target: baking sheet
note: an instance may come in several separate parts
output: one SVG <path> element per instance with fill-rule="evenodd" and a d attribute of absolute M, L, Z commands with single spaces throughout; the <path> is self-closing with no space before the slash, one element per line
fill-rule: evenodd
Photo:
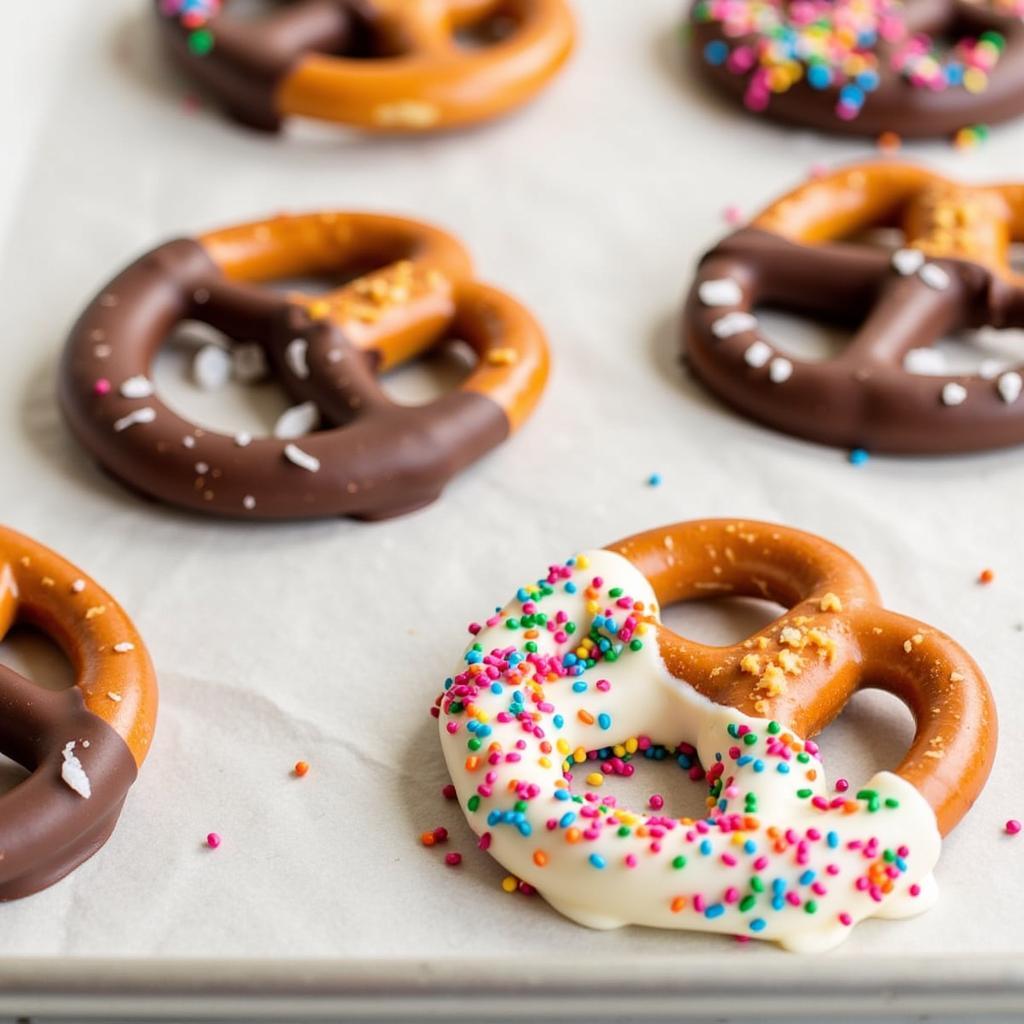
<path fill-rule="evenodd" d="M 697 256 L 725 230 L 721 210 L 733 203 L 750 212 L 799 180 L 811 164 L 872 155 L 871 146 L 782 131 L 704 96 L 677 55 L 679 0 L 579 0 L 582 46 L 567 73 L 537 106 L 489 129 L 422 141 L 367 140 L 304 124 L 280 139 L 252 134 L 184 101 L 188 90 L 158 59 L 145 0 L 37 0 L 11 13 L 21 41 L 1 99 L 15 145 L 0 180 L 4 365 L 0 380 L 0 519 L 63 552 L 113 593 L 136 619 L 158 668 L 163 697 L 155 745 L 114 836 L 101 853 L 54 889 L 0 909 L 0 956 L 366 958 L 579 957 L 620 963 L 701 953 L 783 961 L 766 945 L 635 929 L 606 933 L 582 930 L 533 900 L 501 892 L 502 868 L 474 850 L 457 809 L 438 796 L 446 777 L 428 707 L 463 648 L 464 626 L 554 560 L 664 522 L 719 514 L 776 520 L 821 533 L 856 553 L 875 575 L 889 606 L 952 633 L 983 664 L 998 699 L 1004 741 L 991 782 L 971 815 L 944 846 L 939 907 L 915 921 L 864 923 L 828 961 L 927 954 L 1018 954 L 1024 945 L 1020 922 L 1024 841 L 1002 836 L 1002 821 L 1024 814 L 1016 747 L 1024 706 L 1019 684 L 1024 618 L 1019 512 L 1024 494 L 1024 452 L 925 461 L 876 458 L 854 469 L 841 453 L 771 434 L 728 413 L 683 376 L 676 359 L 676 312 Z M 211 522 L 136 500 L 90 465 L 62 427 L 54 399 L 54 371 L 66 329 L 92 292 L 136 254 L 164 239 L 283 209 L 375 209 L 418 216 L 454 230 L 473 248 L 481 276 L 513 292 L 536 312 L 549 332 L 556 364 L 544 405 L 516 439 L 453 483 L 438 504 L 405 519 L 373 525 L 339 521 L 269 526 Z M 886 698 L 863 697 L 823 744 L 852 778 L 897 760 L 910 723 Z M 966 154 L 940 142 L 904 150 L 950 174 L 980 180 L 1023 173 L 1024 121 Z M 174 401 L 219 427 L 266 422 L 274 398 L 227 395 L 222 409 L 188 391 L 181 356 L 162 359 L 157 379 Z M 728 639 L 764 615 L 749 606 L 726 618 L 697 609 L 669 619 L 702 637 Z M 444 824 L 465 861 L 456 871 L 418 843 L 421 830 Z M 52 676 L 34 644 L 5 644 L 6 658 Z M 681 805 L 692 797 L 672 774 L 655 774 L 647 791 L 666 788 Z M 399 383 L 410 394 L 436 379 L 412 374 Z M 288 774 L 300 757 L 313 766 L 303 781 Z M 982 567 L 998 574 L 989 588 L 974 584 Z M 209 830 L 224 836 L 216 853 L 202 845 Z"/>

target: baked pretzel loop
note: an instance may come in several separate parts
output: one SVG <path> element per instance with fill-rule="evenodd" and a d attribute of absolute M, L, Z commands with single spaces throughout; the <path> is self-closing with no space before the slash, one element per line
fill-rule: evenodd
<path fill-rule="evenodd" d="M 344 514 L 373 519 L 396 515 L 434 501 L 449 478 L 507 438 L 531 412 L 547 379 L 548 355 L 543 333 L 529 312 L 508 295 L 473 279 L 470 257 L 452 236 L 417 221 L 368 214 L 322 213 L 280 217 L 161 245 L 116 277 L 91 303 L 70 333 L 61 370 L 60 401 L 74 434 L 105 468 L 138 490 L 176 505 L 219 515 L 258 518 L 293 518 Z M 293 440 L 218 434 L 183 419 L 159 400 L 149 379 L 150 363 L 169 332 L 186 318 L 206 322 L 235 340 L 256 342 L 287 391 L 299 403 L 314 402 L 327 429 Z M 413 407 L 396 404 L 386 395 L 375 377 L 449 339 L 468 342 L 478 361 L 460 387 L 427 404 Z M 285 293 L 261 286 L 271 281 L 310 275 L 358 276 L 326 294 Z"/>
<path fill-rule="evenodd" d="M 888 452 L 933 454 L 1003 447 L 1024 441 L 1022 378 L 1018 369 L 984 362 L 976 374 L 933 374 L 943 359 L 928 347 L 952 332 L 983 327 L 1024 327 L 1024 279 L 1010 267 L 1010 243 L 1024 238 L 1024 185 L 963 186 L 907 163 L 877 162 L 848 167 L 809 182 L 769 206 L 748 225 L 724 239 L 703 258 L 684 311 L 684 349 L 694 373 L 725 402 L 768 426 L 822 443 Z M 837 358 L 820 362 L 803 361 L 776 349 L 761 333 L 754 311 L 761 305 L 855 326 L 854 338 Z M 878 228 L 901 228 L 905 239 L 896 252 L 858 242 L 857 236 Z"/>
<path fill-rule="evenodd" d="M 14 531 L 0 527 L 0 639 L 16 622 L 33 625 L 55 640 L 69 657 L 75 676 L 75 687 L 59 693 L 41 688 L 7 666 L 0 666 L 0 751 L 32 773 L 0 799 L 0 901 L 27 896 L 55 883 L 99 850 L 114 829 L 127 793 L 150 747 L 157 709 L 157 686 L 150 659 L 130 620 L 110 596 L 58 555 Z"/>
<path fill-rule="evenodd" d="M 236 118 L 254 127 L 276 131 L 285 116 L 302 115 L 385 133 L 422 132 L 465 126 L 498 117 L 528 102 L 553 78 L 570 55 L 575 39 L 574 23 L 566 0 L 285 0 L 266 16 L 239 20 L 221 0 L 155 0 L 161 28 L 169 52 L 184 70 L 212 93 Z"/>
<path fill-rule="evenodd" d="M 952 830 L 971 807 L 988 778 L 995 755 L 997 724 L 995 707 L 987 682 L 974 660 L 950 637 L 913 619 L 883 609 L 871 578 L 851 555 L 820 537 L 778 525 L 730 520 L 702 520 L 647 531 L 608 546 L 636 566 L 651 583 L 661 605 L 711 597 L 757 597 L 781 604 L 789 610 L 750 638 L 729 647 L 712 647 L 681 637 L 660 623 L 657 628 L 660 653 L 670 673 L 716 703 L 730 706 L 751 717 L 775 719 L 806 739 L 814 736 L 837 717 L 856 691 L 868 688 L 884 689 L 899 698 L 912 711 L 917 725 L 913 743 L 895 773 L 915 787 L 933 809 L 942 835 Z"/>
<path fill-rule="evenodd" d="M 909 139 L 948 136 L 968 127 L 1000 123 L 1024 114 L 1024 7 L 1017 0 L 785 0 L 694 0 L 691 9 L 693 50 L 704 75 L 726 94 L 743 102 L 747 109 L 784 122 L 837 134 L 875 137 L 891 131 Z"/>

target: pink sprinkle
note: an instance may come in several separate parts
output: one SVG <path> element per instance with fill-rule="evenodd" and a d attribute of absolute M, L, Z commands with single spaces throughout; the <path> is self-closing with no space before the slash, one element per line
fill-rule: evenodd
<path fill-rule="evenodd" d="M 222 838 L 218 833 L 212 832 L 206 836 L 206 844 L 211 849 L 216 849 L 222 844 Z"/>
<path fill-rule="evenodd" d="M 484 851 L 488 850 L 491 844 L 491 832 L 485 832 L 479 837 L 478 844 L 478 848 Z"/>
<path fill-rule="evenodd" d="M 693 907 L 696 912 L 701 913 L 705 910 L 706 904 L 703 895 L 698 893 L 693 896 Z"/>
<path fill-rule="evenodd" d="M 853 920 L 850 914 L 846 912 L 839 913 L 839 920 L 843 925 L 848 927 L 852 925 Z"/>
<path fill-rule="evenodd" d="M 909 889 L 910 895 L 913 897 L 918 897 L 921 891 L 920 885 L 916 884 L 911 885 Z"/>
<path fill-rule="evenodd" d="M 447 866 L 455 867 L 461 864 L 462 860 L 462 855 L 457 852 L 450 852 L 445 855 L 445 862 Z"/>
<path fill-rule="evenodd" d="M 648 801 L 649 806 L 654 810 L 661 810 L 665 804 L 664 797 L 657 793 L 653 793 L 650 797 Z"/>
<path fill-rule="evenodd" d="M 448 839 L 448 832 L 446 828 L 438 827 L 433 830 L 432 834 L 436 843 L 445 843 Z"/>
<path fill-rule="evenodd" d="M 456 790 L 453 784 L 449 783 L 443 787 L 441 792 L 445 799 L 452 800 L 456 799 Z"/>
<path fill-rule="evenodd" d="M 1015 835 L 1021 832 L 1022 826 L 1021 822 L 1016 819 L 1009 819 L 1005 824 L 1005 830 L 1007 834 Z"/>
<path fill-rule="evenodd" d="M 626 867 L 633 868 L 636 866 L 637 862 L 636 856 L 633 854 L 628 854 L 625 859 Z"/>
<path fill-rule="evenodd" d="M 844 778 L 838 778 L 835 783 L 835 788 L 837 792 L 842 793 L 846 792 L 849 788 L 849 782 Z"/>
<path fill-rule="evenodd" d="M 93 389 L 95 394 L 102 396 L 108 394 L 111 390 L 111 382 L 105 378 L 100 378 L 95 381 Z"/>

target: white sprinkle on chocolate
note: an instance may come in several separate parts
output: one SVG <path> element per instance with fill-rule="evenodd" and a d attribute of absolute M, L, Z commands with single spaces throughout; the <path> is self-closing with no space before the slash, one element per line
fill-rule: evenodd
<path fill-rule="evenodd" d="M 1019 398 L 1024 387 L 1024 379 L 1022 379 L 1021 374 L 1015 371 L 1011 371 L 1002 374 L 998 379 L 997 384 L 997 389 L 1000 396 L 1005 403 L 1012 404 Z"/>
<path fill-rule="evenodd" d="M 941 267 L 933 263 L 926 263 L 919 270 L 918 275 L 921 281 L 931 288 L 938 291 L 943 291 L 949 288 L 951 283 L 951 279 L 948 273 Z"/>
<path fill-rule="evenodd" d="M 210 392 L 219 391 L 225 387 L 231 375 L 232 363 L 231 356 L 220 345 L 208 344 L 201 347 L 194 357 L 192 363 L 192 372 L 193 380 L 200 389 Z"/>
<path fill-rule="evenodd" d="M 717 307 L 736 306 L 742 301 L 743 295 L 739 284 L 731 278 L 723 278 L 704 281 L 699 286 L 698 295 L 701 302 L 706 306 Z"/>
<path fill-rule="evenodd" d="M 246 447 L 251 444 L 253 439 L 251 434 L 244 431 L 240 431 L 234 435 L 234 442 L 237 447 Z"/>
<path fill-rule="evenodd" d="M 746 364 L 754 368 L 761 368 L 767 364 L 772 355 L 772 351 L 769 345 L 762 340 L 758 339 L 751 344 L 746 350 L 743 357 Z"/>
<path fill-rule="evenodd" d="M 121 385 L 119 391 L 121 396 L 130 399 L 140 399 L 147 398 L 153 395 L 155 390 L 151 381 L 146 377 L 142 375 L 138 375 L 126 379 Z"/>
<path fill-rule="evenodd" d="M 209 464 L 205 462 L 197 462 L 194 468 L 196 473 L 200 476 L 205 476 L 210 470 Z"/>
<path fill-rule="evenodd" d="M 310 472 L 317 472 L 320 468 L 320 460 L 304 451 L 294 444 L 289 444 L 284 447 L 283 453 L 286 458 L 295 465 Z"/>
<path fill-rule="evenodd" d="M 62 751 L 63 762 L 61 768 L 61 778 L 68 787 L 85 799 L 89 799 L 91 795 L 91 786 L 90 781 L 80 761 L 74 753 L 76 743 L 72 740 L 65 745 Z"/>
<path fill-rule="evenodd" d="M 108 358 L 112 351 L 110 344 L 96 344 L 93 349 L 93 354 L 95 358 L 102 360 Z"/>
<path fill-rule="evenodd" d="M 278 438 L 288 440 L 297 438 L 308 434 L 314 430 L 319 422 L 320 416 L 319 410 L 315 402 L 308 401 L 288 409 L 278 418 L 273 430 L 273 435 Z"/>
<path fill-rule="evenodd" d="M 244 508 L 247 510 L 251 510 L 255 508 L 256 502 L 254 496 L 250 495 L 246 495 L 243 499 L 242 503 Z"/>
<path fill-rule="evenodd" d="M 910 276 L 918 272 L 923 266 L 925 262 L 925 256 L 922 251 L 915 249 L 899 249 L 893 253 L 891 260 L 893 268 L 902 276 Z"/>
<path fill-rule="evenodd" d="M 126 641 L 124 642 L 120 642 L 114 645 L 112 649 L 117 653 L 127 653 L 135 650 L 135 645 L 131 642 Z"/>
<path fill-rule="evenodd" d="M 967 389 L 962 385 L 955 382 L 951 382 L 944 385 L 941 394 L 942 403 L 947 406 L 957 406 L 963 403 L 967 397 Z"/>
<path fill-rule="evenodd" d="M 947 371 L 947 361 L 945 356 L 939 349 L 922 347 L 909 350 L 904 357 L 903 368 L 909 373 L 921 375 L 941 374 Z"/>
<path fill-rule="evenodd" d="M 1003 369 L 1003 364 L 997 359 L 990 358 L 982 360 L 978 368 L 978 374 L 982 379 L 989 380 L 993 380 L 999 376 Z"/>
<path fill-rule="evenodd" d="M 754 316 L 748 313 L 737 311 L 729 313 L 713 322 L 711 329 L 713 335 L 719 339 L 726 339 L 736 335 L 756 330 L 758 326 L 758 322 Z"/>
<path fill-rule="evenodd" d="M 291 372 L 299 379 L 307 379 L 310 374 L 308 363 L 308 352 L 309 344 L 307 340 L 302 338 L 296 338 L 287 345 L 285 352 L 285 362 Z"/>
<path fill-rule="evenodd" d="M 769 366 L 769 377 L 772 382 L 778 384 L 784 383 L 792 376 L 794 368 L 791 361 L 783 357 L 776 357 L 771 362 Z"/>
<path fill-rule="evenodd" d="M 114 432 L 121 432 L 133 426 L 151 423 L 156 419 L 156 411 L 151 407 L 147 406 L 135 410 L 114 422 L 113 426 Z"/>
<path fill-rule="evenodd" d="M 196 445 L 196 439 L 190 435 L 186 435 L 182 440 L 182 445 L 188 449 L 193 449 Z"/>

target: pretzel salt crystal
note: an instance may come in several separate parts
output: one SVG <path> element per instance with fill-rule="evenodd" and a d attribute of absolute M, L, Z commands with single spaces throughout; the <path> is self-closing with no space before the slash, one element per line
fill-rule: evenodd
<path fill-rule="evenodd" d="M 653 530 L 555 566 L 481 626 L 439 701 L 441 743 L 461 806 L 484 848 L 568 917 L 596 928 L 632 924 L 723 932 L 772 939 L 794 950 L 817 950 L 839 943 L 853 924 L 869 916 L 899 917 L 926 909 L 937 895 L 932 874 L 943 835 L 959 822 L 987 780 L 994 756 L 997 719 L 988 687 L 977 665 L 953 640 L 928 626 L 882 609 L 869 576 L 848 554 L 819 538 L 783 526 L 709 519 Z M 626 759 L 642 737 L 671 748 L 682 741 L 695 745 L 710 782 L 707 816 L 697 820 L 629 809 L 578 780 L 587 751 L 609 750 Z M 845 796 L 828 792 L 813 735 L 834 719 L 861 687 L 884 687 L 909 705 L 918 725 L 912 748 L 895 772 L 883 771 Z M 721 595 L 752 595 L 781 603 L 790 610 L 748 640 L 728 647 L 708 647 L 672 634 L 659 620 L 660 604 Z"/>
<path fill-rule="evenodd" d="M 412 220 L 364 214 L 324 213 L 277 218 L 167 243 L 138 260 L 103 289 L 74 326 L 66 346 L 61 376 L 61 404 L 74 433 L 102 465 L 137 489 L 176 505 L 219 515 L 255 518 L 294 518 L 341 514 L 381 519 L 434 501 L 449 478 L 507 438 L 531 412 L 546 382 L 548 359 L 545 339 L 533 316 L 512 298 L 473 279 L 470 258 L 462 245 L 446 233 Z M 218 434 L 186 421 L 158 400 L 149 378 L 150 363 L 168 333 L 180 320 L 202 319 L 237 341 L 256 341 L 295 402 L 314 402 L 330 428 L 293 441 Z M 424 406 L 400 406 L 385 395 L 375 375 L 454 337 L 469 343 L 477 356 L 477 366 L 459 388 Z M 284 294 L 258 285 L 280 278 L 353 272 L 361 276 L 324 295 Z"/>
<path fill-rule="evenodd" d="M 54 639 L 72 662 L 76 685 L 68 691 L 54 692 L 39 687 L 6 666 L 0 666 L 0 750 L 31 772 L 29 777 L 0 798 L 0 901 L 24 897 L 55 883 L 99 850 L 114 829 L 126 794 L 148 752 L 153 733 L 157 707 L 156 678 L 142 641 L 124 612 L 109 595 L 62 558 L 26 537 L 0 526 L 0 638 L 17 622 L 32 624 Z"/>
<path fill-rule="evenodd" d="M 240 20 L 219 0 L 156 0 L 162 33 L 170 53 L 188 74 L 210 90 L 235 117 L 257 128 L 276 130 L 286 116 L 297 115 L 337 122 L 376 132 L 423 132 L 468 125 L 498 117 L 531 100 L 556 75 L 573 50 L 576 29 L 566 0 L 293 0 L 260 19 Z M 500 36 L 469 48 L 460 41 L 461 33 L 487 27 L 490 22 L 501 23 Z"/>
<path fill-rule="evenodd" d="M 1024 236 L 1024 185 L 963 186 L 911 164 L 878 162 L 851 166 L 809 182 L 770 205 L 747 226 L 725 238 L 702 261 L 684 312 L 684 344 L 691 369 L 721 398 L 753 418 L 784 431 L 827 444 L 899 453 L 937 453 L 979 450 L 1024 442 L 1023 378 L 1016 367 L 976 374 L 919 375 L 908 372 L 904 362 L 951 332 L 969 328 L 1024 326 L 1024 279 L 1010 267 L 1010 243 Z M 856 325 L 857 334 L 838 358 L 821 362 L 802 361 L 777 348 L 762 335 L 755 314 L 759 304 Z M 905 238 L 896 252 L 855 242 L 856 234 L 885 227 L 902 228 Z"/>

